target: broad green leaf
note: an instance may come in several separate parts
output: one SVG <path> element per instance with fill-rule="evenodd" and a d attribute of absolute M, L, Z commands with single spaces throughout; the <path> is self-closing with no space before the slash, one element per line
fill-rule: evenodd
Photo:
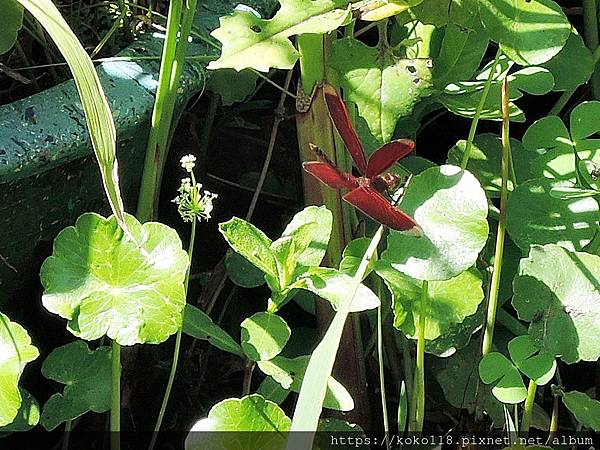
<path fill-rule="evenodd" d="M 362 257 L 364 254 L 370 243 L 370 239 L 366 237 L 362 237 L 353 240 L 346 246 L 343 252 L 341 261 L 340 262 L 339 271 L 344 273 L 350 276 L 354 276 L 360 264 Z M 378 258 L 373 258 L 370 262 L 369 266 L 365 275 L 365 279 L 372 270 Z"/>
<path fill-rule="evenodd" d="M 514 404 L 524 401 L 527 395 L 527 389 L 524 384 L 518 369 L 514 366 L 510 360 L 500 353 L 496 352 L 492 352 L 484 356 L 479 365 L 479 373 L 482 381 L 486 384 L 493 384 L 492 393 L 501 403 Z"/>
<path fill-rule="evenodd" d="M 560 246 L 550 244 L 543 246 L 533 246 L 527 258 L 521 261 L 519 273 L 514 282 L 514 296 L 512 302 L 518 313 L 520 319 L 530 322 L 529 333 L 537 346 L 568 363 L 573 363 L 580 360 L 595 361 L 600 357 L 600 325 L 597 320 L 600 315 L 600 257 L 581 252 L 572 252 Z"/>
<path fill-rule="evenodd" d="M 351 21 L 351 12 L 347 7 L 349 0 L 313 0 L 308 3 L 302 0 L 280 0 L 281 7 L 272 19 L 262 19 L 246 9 L 237 8 L 233 14 L 220 18 L 220 27 L 210 33 L 223 44 L 220 59 L 209 64 L 208 69 L 232 68 L 238 70 L 252 68 L 266 73 L 272 68 L 291 69 L 300 56 L 289 39 L 293 35 L 308 34 L 323 34 L 335 29 Z"/>
<path fill-rule="evenodd" d="M 212 407 L 207 418 L 199 420 L 191 430 L 185 442 L 185 450 L 224 449 L 255 449 L 284 450 L 286 442 L 286 437 L 285 433 L 289 430 L 291 422 L 279 406 L 257 394 L 253 394 L 240 399 L 232 398 L 221 401 Z"/>
<path fill-rule="evenodd" d="M 459 350 L 466 347 L 471 341 L 472 335 L 481 329 L 485 314 L 485 302 L 482 302 L 475 313 L 465 318 L 462 322 L 449 325 L 444 333 L 437 338 L 426 342 L 425 347 L 426 352 L 442 358 L 447 358 L 452 356 Z"/>
<path fill-rule="evenodd" d="M 15 420 L 21 405 L 22 399 L 19 387 L 19 381 L 25 367 L 28 363 L 36 359 L 39 355 L 38 349 L 31 344 L 31 339 L 25 329 L 17 323 L 13 322 L 5 315 L 0 312 L 0 426 L 4 426 L 10 424 Z"/>
<path fill-rule="evenodd" d="M 18 32 L 22 28 L 23 20 L 23 7 L 19 4 L 17 0 L 2 0 L 0 3 L 3 15 L 2 20 L 2 26 L 0 29 L 0 54 L 3 54 L 9 51 L 14 45 L 17 39 Z"/>
<path fill-rule="evenodd" d="M 574 108 L 570 116 L 570 130 L 572 138 L 576 145 L 583 139 L 587 138 L 596 133 L 600 132 L 600 125 L 597 120 L 598 114 L 600 114 L 600 101 L 589 101 L 581 103 Z"/>
<path fill-rule="evenodd" d="M 234 251 L 240 254 L 256 267 L 269 276 L 277 279 L 277 263 L 270 247 L 271 241 L 263 232 L 248 222 L 244 220 L 235 217 L 230 220 L 219 225 L 219 229 L 222 234 Z"/>
<path fill-rule="evenodd" d="M 411 10 L 420 21 L 427 24 L 432 24 L 439 27 L 449 24 L 455 24 L 470 30 L 479 30 L 483 28 L 479 15 L 479 11 L 478 0 L 426 0 Z"/>
<path fill-rule="evenodd" d="M 75 335 L 86 340 L 94 340 L 106 335 L 122 345 L 132 345 L 138 343 L 161 343 L 181 327 L 185 296 L 183 283 L 189 260 L 176 231 L 163 224 L 150 222 L 142 225 L 132 216 L 125 217 L 130 234 L 136 243 L 120 230 L 114 215 L 107 219 L 97 214 L 88 213 L 79 217 L 75 225 L 64 229 L 55 239 L 53 253 L 43 264 L 40 275 L 44 291 L 42 301 L 47 310 L 68 320 L 67 328 Z"/>
<path fill-rule="evenodd" d="M 507 229 L 514 242 L 526 253 L 532 244 L 558 244 L 566 248 L 574 250 L 581 250 L 594 236 L 598 219 L 599 206 L 594 198 L 581 198 L 559 199 L 551 194 L 552 190 L 559 182 L 543 178 L 531 180 L 519 185 L 509 198 L 507 208 Z"/>
<path fill-rule="evenodd" d="M 259 312 L 244 320 L 241 325 L 241 345 L 244 352 L 250 359 L 257 361 L 270 360 L 280 353 L 290 338 L 291 331 L 285 320 L 275 314 L 266 312 Z"/>
<path fill-rule="evenodd" d="M 515 338 L 509 342 L 508 349 L 511 359 L 519 370 L 538 385 L 545 385 L 552 379 L 556 370 L 556 362 L 553 356 L 547 352 L 538 348 L 529 335 L 523 335 Z"/>
<path fill-rule="evenodd" d="M 591 398 L 584 393 L 576 391 L 572 391 L 563 393 L 563 402 L 567 408 L 571 411 L 577 420 L 584 426 L 592 429 L 597 432 L 600 432 L 600 402 Z"/>
<path fill-rule="evenodd" d="M 104 92 L 93 63 L 85 50 L 57 8 L 51 0 L 17 0 L 42 26 L 55 43 L 70 68 L 81 99 L 91 140 L 99 165 L 107 197 L 113 213 L 121 226 L 126 228 L 124 208 L 119 187 L 117 158 L 116 157 L 116 131 L 112 115 Z"/>
<path fill-rule="evenodd" d="M 289 389 L 295 392 L 299 392 L 303 381 L 305 372 L 310 358 L 309 356 L 301 356 L 291 359 L 281 356 L 277 356 L 268 361 L 259 361 L 258 365 L 262 372 L 271 377 L 285 389 Z M 342 411 L 351 411 L 354 407 L 354 402 L 351 396 L 341 383 L 330 376 L 327 385 L 327 389 L 323 406 L 330 409 Z"/>
<path fill-rule="evenodd" d="M 426 316 L 425 339 L 430 340 L 436 339 L 447 332 L 452 325 L 462 323 L 467 316 L 474 315 L 484 297 L 481 274 L 475 269 L 471 269 L 449 280 L 443 281 L 433 281 L 429 283 Z M 382 277 L 391 292 L 393 297 L 392 306 L 394 313 L 394 326 L 398 329 L 403 331 L 406 336 L 412 339 L 417 338 L 422 287 L 423 282 L 412 278 L 396 270 L 385 261 L 379 261 L 375 269 L 378 275 Z"/>
<path fill-rule="evenodd" d="M 108 411 L 111 406 L 111 348 L 106 346 L 99 347 L 91 352 L 84 341 L 78 340 L 53 350 L 42 365 L 42 374 L 47 378 L 66 385 L 62 394 L 58 393 L 52 395 L 45 404 L 42 411 L 41 422 L 46 430 L 51 431 L 64 422 L 75 419 L 90 411 L 101 413 Z"/>
<path fill-rule="evenodd" d="M 549 150 L 559 148 L 564 149 L 567 151 L 572 150 L 572 144 L 569 132 L 561 119 L 557 116 L 547 116 L 536 121 L 528 128 L 523 137 L 523 146 L 529 151 L 541 154 Z"/>
<path fill-rule="evenodd" d="M 190 304 L 186 304 L 184 313 L 183 328 L 183 332 L 197 339 L 208 341 L 212 345 L 222 350 L 239 356 L 244 357 L 242 349 L 232 337 L 213 322 L 211 318 L 206 313 Z"/>
<path fill-rule="evenodd" d="M 267 400 L 269 400 L 279 405 L 288 398 L 290 391 L 284 388 L 270 376 L 266 376 L 259 386 L 256 393 L 263 396 Z"/>
<path fill-rule="evenodd" d="M 212 73 L 207 84 L 207 89 L 219 95 L 224 106 L 230 106 L 235 103 L 242 102 L 255 91 L 258 75 L 250 70 L 243 70 L 239 72 L 232 69 L 222 69 Z"/>
<path fill-rule="evenodd" d="M 424 236 L 419 238 L 402 233 L 391 231 L 388 240 L 388 246 L 382 257 L 396 269 L 415 279 L 432 281 L 452 279 L 474 265 L 479 253 L 486 243 L 488 232 L 487 214 L 488 208 L 486 196 L 478 181 L 470 172 L 460 170 L 457 166 L 446 165 L 427 169 L 411 180 L 399 205 L 401 209 L 414 218 L 423 230 Z"/>
<path fill-rule="evenodd" d="M 436 86 L 443 89 L 450 83 L 456 80 L 466 80 L 471 78 L 475 73 L 479 67 L 488 45 L 487 35 L 481 31 L 470 30 L 450 23 L 446 28 L 439 55 L 436 59 L 433 69 L 433 81 Z"/>
<path fill-rule="evenodd" d="M 238 286 L 245 288 L 252 288 L 260 286 L 265 283 L 265 277 L 263 272 L 238 253 L 233 251 L 229 251 L 226 256 L 225 263 L 228 275 L 232 282 Z"/>
<path fill-rule="evenodd" d="M 16 416 L 12 422 L 8 425 L 0 427 L 0 439 L 3 433 L 19 433 L 28 431 L 38 425 L 40 418 L 40 409 L 37 400 L 26 390 L 21 388 L 20 393 L 22 401 Z"/>
<path fill-rule="evenodd" d="M 587 48 L 581 36 L 572 31 L 563 49 L 556 56 L 542 65 L 553 73 L 555 81 L 554 91 L 570 91 L 587 82 L 591 77 L 594 67 L 594 62 L 591 51 Z"/>
<path fill-rule="evenodd" d="M 363 7 L 358 10 L 360 20 L 367 21 L 379 21 L 399 14 L 409 9 L 410 7 L 415 6 L 423 2 L 423 0 L 375 0 L 369 2 Z"/>
<path fill-rule="evenodd" d="M 309 246 L 301 254 L 298 259 L 298 264 L 306 267 L 319 266 L 325 255 L 331 234 L 333 219 L 332 213 L 324 206 L 319 207 L 315 206 L 309 206 L 295 215 L 282 234 L 282 237 L 290 236 L 294 236 L 302 225 L 309 223 L 316 223 L 318 226 L 313 235 Z"/>
<path fill-rule="evenodd" d="M 335 269 L 327 268 L 312 268 L 301 274 L 291 287 L 293 289 L 304 289 L 309 291 L 330 302 L 334 309 L 338 310 L 340 306 L 346 299 L 348 294 L 351 290 L 353 283 L 352 277 Z M 360 312 L 378 307 L 380 304 L 379 298 L 367 287 L 363 284 L 360 284 L 351 307 L 350 312 Z"/>
<path fill-rule="evenodd" d="M 502 181 L 501 169 L 502 159 L 502 145 L 500 137 L 491 133 L 484 133 L 486 134 L 477 135 L 472 143 L 470 156 L 467 168 L 479 181 L 490 198 L 499 198 Z M 532 155 L 530 152 L 526 152 L 519 141 L 515 139 L 511 139 L 511 151 L 516 177 L 518 182 L 522 182 L 529 179 L 529 166 Z M 460 165 L 466 146 L 466 140 L 460 140 L 448 153 L 447 161 L 449 164 Z M 508 179 L 508 186 L 509 191 L 513 191 L 513 184 L 512 179 Z"/>
<path fill-rule="evenodd" d="M 479 1 L 481 19 L 491 39 L 499 43 L 502 51 L 514 61 L 519 64 L 525 66 L 545 63 L 559 53 L 564 46 L 571 32 L 571 25 L 561 8 L 557 3 L 551 0 L 483 0 Z"/>
<path fill-rule="evenodd" d="M 380 144 L 385 143 L 391 140 L 399 118 L 410 115 L 417 102 L 432 93 L 431 72 L 431 61 L 426 59 L 399 59 L 393 55 L 392 50 L 370 47 L 353 38 L 345 38 L 333 42 L 328 64 L 339 73 L 341 86 L 344 90 L 347 100 L 357 105 L 359 115 L 365 119 L 371 133 Z"/>

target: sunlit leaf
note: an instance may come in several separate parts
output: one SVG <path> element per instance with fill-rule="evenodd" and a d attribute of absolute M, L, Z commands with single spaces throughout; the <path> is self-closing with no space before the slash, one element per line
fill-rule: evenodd
<path fill-rule="evenodd" d="M 8 425 L 0 427 L 0 436 L 4 433 L 12 433 L 16 432 L 19 433 L 28 431 L 38 425 L 40 418 L 40 408 L 36 399 L 25 389 L 21 388 L 20 390 L 21 400 L 21 404 L 14 420 Z"/>
<path fill-rule="evenodd" d="M 509 359 L 500 353 L 496 352 L 485 354 L 479 365 L 479 373 L 482 381 L 486 384 L 493 384 L 492 392 L 497 399 L 503 403 L 514 404 L 522 402 L 527 397 L 527 389 L 524 384 L 522 377 L 518 370 Z"/>
<path fill-rule="evenodd" d="M 586 46 L 581 36 L 572 31 L 562 50 L 550 60 L 542 65 L 553 73 L 555 81 L 554 91 L 568 91 L 574 89 L 588 81 L 592 74 L 594 67 L 594 62 L 591 51 Z"/>
<path fill-rule="evenodd" d="M 536 347 L 534 343 L 529 335 L 517 336 L 509 342 L 508 348 L 511 359 L 519 370 L 538 385 L 545 385 L 552 379 L 556 370 L 556 362 L 553 356 L 547 352 Z"/>
<path fill-rule="evenodd" d="M 241 325 L 242 334 L 241 339 L 241 345 L 244 352 L 249 358 L 255 361 L 270 360 L 279 354 L 289 339 L 291 331 L 285 320 L 273 313 L 259 312 L 244 320 Z"/>
<path fill-rule="evenodd" d="M 285 229 L 281 236 L 293 236 L 297 234 L 297 230 L 303 225 L 310 223 L 316 223 L 317 227 L 312 235 L 312 239 L 308 247 L 302 251 L 298 258 L 298 264 L 310 267 L 319 265 L 326 253 L 331 233 L 333 221 L 333 214 L 324 206 L 319 207 L 315 206 L 309 206 L 295 215 Z"/>

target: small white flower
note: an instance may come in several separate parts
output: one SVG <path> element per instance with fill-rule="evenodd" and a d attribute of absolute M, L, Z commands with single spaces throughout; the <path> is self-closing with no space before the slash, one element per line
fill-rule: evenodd
<path fill-rule="evenodd" d="M 181 167 L 185 169 L 187 172 L 191 173 L 193 169 L 195 166 L 196 157 L 190 154 L 190 155 L 183 156 L 180 161 L 181 165 Z"/>
<path fill-rule="evenodd" d="M 197 218 L 200 222 L 202 219 L 209 220 L 211 217 L 211 213 L 214 208 L 213 201 L 218 195 L 207 191 L 202 191 L 202 185 L 193 183 L 189 178 L 184 178 L 178 190 L 179 194 L 173 201 L 178 207 L 178 211 L 184 222 L 192 222 Z"/>

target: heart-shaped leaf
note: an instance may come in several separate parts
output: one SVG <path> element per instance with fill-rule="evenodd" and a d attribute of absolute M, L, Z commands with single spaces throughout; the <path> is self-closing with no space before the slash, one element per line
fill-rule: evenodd
<path fill-rule="evenodd" d="M 20 378 L 25 367 L 28 363 L 36 359 L 39 355 L 38 349 L 31 344 L 31 340 L 27 332 L 23 327 L 16 323 L 11 321 L 5 314 L 0 313 L 0 426 L 11 424 L 16 417 L 20 408 L 22 400 L 21 394 L 18 386 Z"/>
<path fill-rule="evenodd" d="M 396 269 L 415 279 L 433 281 L 453 278 L 474 265 L 478 255 L 486 243 L 488 232 L 487 214 L 488 208 L 486 196 L 478 181 L 470 172 L 461 170 L 457 166 L 446 165 L 428 169 L 413 178 L 409 184 L 399 206 L 404 211 L 415 219 L 423 230 L 424 235 L 420 238 L 397 232 L 390 232 L 387 249 L 381 257 L 387 261 Z"/>
<path fill-rule="evenodd" d="M 484 297 L 481 274 L 475 269 L 471 269 L 449 280 L 429 282 L 428 289 L 427 310 L 425 332 L 425 339 L 430 340 L 436 339 L 447 332 L 452 326 L 463 322 L 465 318 L 475 313 Z M 377 274 L 383 278 L 392 293 L 393 299 L 392 306 L 394 313 L 394 326 L 403 331 L 406 336 L 412 339 L 417 338 L 422 287 L 423 282 L 412 278 L 396 270 L 385 261 L 379 261 L 376 266 Z"/>
<path fill-rule="evenodd" d="M 23 20 L 23 7 L 15 0 L 2 0 L 0 4 L 2 7 L 3 18 L 2 19 L 2 26 L 0 29 L 0 54 L 3 54 L 9 51 L 15 43 L 17 39 L 18 31 L 22 28 Z"/>
<path fill-rule="evenodd" d="M 594 60 L 591 52 L 582 39 L 575 31 L 572 31 L 563 49 L 555 56 L 542 65 L 552 72 L 555 80 L 554 91 L 570 91 L 587 82 L 590 78 L 593 72 L 594 66 Z"/>
<path fill-rule="evenodd" d="M 577 420 L 584 426 L 592 429 L 597 432 L 600 432 L 600 402 L 591 398 L 584 393 L 576 391 L 572 391 L 563 393 L 563 402 L 567 408 L 571 411 Z"/>
<path fill-rule="evenodd" d="M 281 356 L 277 356 L 269 361 L 259 361 L 258 365 L 262 372 L 271 377 L 284 388 L 299 393 L 310 356 L 301 356 L 291 359 Z M 342 411 L 351 411 L 354 407 L 354 402 L 351 396 L 341 383 L 330 376 L 328 382 L 323 406 L 330 409 Z"/>
<path fill-rule="evenodd" d="M 538 385 L 545 385 L 552 379 L 556 370 L 556 362 L 553 356 L 547 352 L 538 348 L 534 343 L 529 335 L 523 335 L 515 338 L 509 342 L 508 348 L 511 359 L 519 370 Z"/>
<path fill-rule="evenodd" d="M 479 373 L 482 381 L 486 384 L 493 384 L 492 393 L 500 402 L 510 404 L 516 404 L 522 402 L 527 396 L 527 389 L 524 384 L 518 369 L 513 365 L 511 361 L 502 354 L 497 352 L 493 352 L 485 355 L 482 359 L 479 365 Z"/>
<path fill-rule="evenodd" d="M 111 347 L 103 346 L 91 351 L 84 341 L 79 340 L 53 350 L 42 365 L 42 374 L 47 378 L 66 385 L 62 394 L 58 393 L 52 395 L 43 407 L 41 421 L 46 430 L 51 431 L 64 422 L 75 419 L 90 411 L 100 413 L 108 411 L 111 406 Z"/>
<path fill-rule="evenodd" d="M 188 257 L 176 232 L 166 225 L 150 222 L 142 225 L 132 216 L 126 216 L 126 222 L 135 243 L 122 232 L 113 215 L 108 219 L 96 214 L 89 213 L 80 216 L 75 225 L 65 229 L 55 238 L 53 254 L 44 263 L 41 270 L 41 279 L 45 290 L 42 299 L 45 308 L 69 321 L 67 328 L 75 335 L 85 340 L 93 340 L 106 335 L 122 345 L 132 345 L 138 343 L 161 343 L 181 327 L 185 296 L 183 283 L 188 263 Z"/>
<path fill-rule="evenodd" d="M 394 56 L 391 50 L 371 47 L 353 38 L 346 38 L 334 41 L 328 63 L 340 74 L 340 81 L 347 99 L 357 105 L 359 114 L 367 123 L 371 133 L 380 144 L 391 141 L 399 117 L 409 116 L 418 100 L 431 94 L 431 61 L 423 59 L 401 60 Z"/>
<path fill-rule="evenodd" d="M 543 246 L 533 246 L 527 258 L 521 261 L 518 275 L 514 281 L 514 290 L 513 305 L 517 311 L 520 319 L 530 322 L 529 333 L 537 347 L 543 349 L 570 364 L 580 360 L 595 361 L 600 357 L 600 325 L 597 319 L 600 314 L 600 257 L 582 252 L 572 252 L 560 246 L 550 244 Z"/>
<path fill-rule="evenodd" d="M 479 1 L 481 19 L 491 39 L 499 43 L 502 51 L 518 64 L 525 66 L 545 63 L 561 51 L 565 44 L 571 32 L 571 24 L 558 4 L 551 0 L 483 0 Z"/>
<path fill-rule="evenodd" d="M 552 195 L 552 191 L 560 182 L 543 178 L 531 180 L 519 185 L 509 198 L 507 209 L 507 229 L 512 239 L 526 253 L 531 245 L 554 243 L 569 249 L 580 250 L 593 238 L 598 220 L 599 205 L 594 198 L 576 198 L 562 199 Z"/>
<path fill-rule="evenodd" d="M 187 334 L 197 339 L 206 340 L 214 346 L 222 350 L 239 356 L 244 358 L 244 354 L 240 345 L 235 342 L 233 338 L 217 325 L 212 320 L 206 313 L 190 304 L 186 304 L 183 325 L 183 331 Z"/>
<path fill-rule="evenodd" d="M 211 74 L 206 87 L 209 90 L 220 95 L 223 106 L 230 106 L 235 103 L 244 101 L 249 96 L 253 93 L 256 88 L 256 83 L 259 76 L 250 70 L 238 71 L 231 69 L 218 70 Z"/>
<path fill-rule="evenodd" d="M 241 325 L 242 330 L 241 345 L 246 355 L 251 359 L 255 361 L 270 360 L 279 354 L 289 339 L 291 331 L 285 320 L 275 314 L 264 312 L 260 312 L 244 320 Z"/>

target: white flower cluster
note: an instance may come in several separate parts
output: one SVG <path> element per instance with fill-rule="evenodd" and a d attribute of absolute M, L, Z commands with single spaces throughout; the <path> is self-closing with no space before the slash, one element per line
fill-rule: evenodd
<path fill-rule="evenodd" d="M 178 211 L 184 222 L 191 222 L 197 219 L 202 222 L 202 219 L 209 220 L 214 207 L 213 201 L 218 195 L 202 189 L 202 185 L 196 182 L 192 172 L 195 165 L 196 158 L 192 155 L 186 155 L 181 160 L 181 165 L 192 177 L 182 179 L 181 184 L 178 190 L 179 194 L 173 201 L 178 207 Z"/>
<path fill-rule="evenodd" d="M 190 155 L 183 156 L 180 161 L 181 165 L 181 167 L 185 169 L 190 174 L 195 166 L 196 157 L 190 154 Z"/>

